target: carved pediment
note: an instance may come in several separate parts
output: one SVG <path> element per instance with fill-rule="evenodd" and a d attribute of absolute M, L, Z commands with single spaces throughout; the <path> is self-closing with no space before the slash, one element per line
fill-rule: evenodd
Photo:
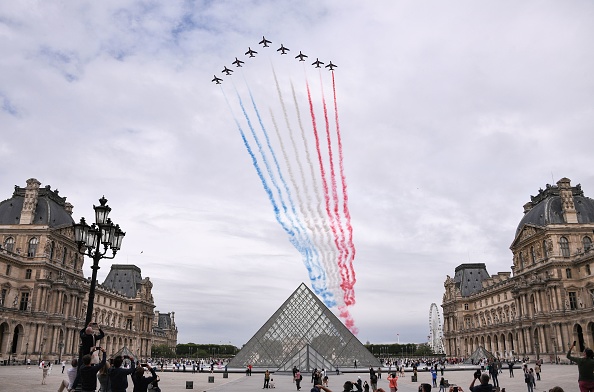
<path fill-rule="evenodd" d="M 512 247 L 516 246 L 521 242 L 523 242 L 535 236 L 541 232 L 542 232 L 542 228 L 541 227 L 529 224 L 525 224 L 522 228 L 517 235 L 515 239 L 512 244 Z"/>

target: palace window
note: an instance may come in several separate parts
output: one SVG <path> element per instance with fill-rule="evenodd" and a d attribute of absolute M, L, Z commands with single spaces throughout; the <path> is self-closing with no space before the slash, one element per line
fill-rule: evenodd
<path fill-rule="evenodd" d="M 66 264 L 67 254 L 67 247 L 64 247 L 63 249 L 62 260 L 62 264 L 64 265 Z"/>
<path fill-rule="evenodd" d="M 561 237 L 559 243 L 561 251 L 561 255 L 564 257 L 569 257 L 570 255 L 569 247 L 569 243 L 566 237 Z"/>
<path fill-rule="evenodd" d="M 0 306 L 4 306 L 8 292 L 8 290 L 4 288 L 1 290 L 0 299 Z"/>
<path fill-rule="evenodd" d="M 4 245 L 4 247 L 7 251 L 12 252 L 14 252 L 14 239 L 13 237 L 9 237 L 5 240 Z"/>
<path fill-rule="evenodd" d="M 543 254 L 546 259 L 548 257 L 547 248 L 546 240 L 542 242 Z"/>
<path fill-rule="evenodd" d="M 590 237 L 586 236 L 582 238 L 582 240 L 584 251 L 587 252 L 591 250 L 592 248 L 592 241 Z"/>
<path fill-rule="evenodd" d="M 533 264 L 536 263 L 536 258 L 535 251 L 533 246 L 531 246 L 530 250 L 531 256 L 531 260 Z"/>
<path fill-rule="evenodd" d="M 570 308 L 571 310 L 575 310 L 578 308 L 577 299 L 577 293 L 575 292 L 569 292 L 569 302 Z"/>
<path fill-rule="evenodd" d="M 520 268 L 524 268 L 524 260 L 522 252 L 520 252 L 519 255 L 520 264 Z"/>
<path fill-rule="evenodd" d="M 469 305 L 470 304 L 466 303 L 464 305 L 464 310 L 469 310 Z"/>
<path fill-rule="evenodd" d="M 572 277 L 572 275 L 571 268 L 568 268 L 565 270 L 566 274 L 566 278 L 571 279 Z"/>
<path fill-rule="evenodd" d="M 53 260 L 55 252 L 55 242 L 53 241 L 51 241 L 50 246 L 50 250 L 49 259 L 52 260 Z"/>
<path fill-rule="evenodd" d="M 28 248 L 28 252 L 27 253 L 28 257 L 35 257 L 39 240 L 35 237 L 34 237 L 29 240 Z"/>
<path fill-rule="evenodd" d="M 32 273 L 32 269 L 28 269 L 26 270 L 25 279 L 31 279 Z"/>
<path fill-rule="evenodd" d="M 585 267 L 586 273 L 588 276 L 591 275 L 591 268 L 589 264 L 586 264 Z"/>
<path fill-rule="evenodd" d="M 9 276 L 10 276 L 11 271 L 12 267 L 10 264 L 7 264 L 6 269 L 6 275 Z"/>
<path fill-rule="evenodd" d="M 28 292 L 25 292 L 21 294 L 21 299 L 20 303 L 19 310 L 24 311 L 26 311 L 28 306 L 29 294 Z"/>

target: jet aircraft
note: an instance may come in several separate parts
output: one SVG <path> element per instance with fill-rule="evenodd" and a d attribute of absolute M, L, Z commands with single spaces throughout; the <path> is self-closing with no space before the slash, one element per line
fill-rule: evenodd
<path fill-rule="evenodd" d="M 295 56 L 296 59 L 299 58 L 299 61 L 306 61 L 303 59 L 308 57 L 308 56 L 304 54 L 303 55 L 301 51 L 300 50 L 299 55 Z"/>
<path fill-rule="evenodd" d="M 258 43 L 263 45 L 263 47 L 267 47 L 270 45 L 267 45 L 273 42 L 270 41 L 265 39 L 264 35 L 262 41 L 261 41 Z"/>
<path fill-rule="evenodd" d="M 316 58 L 316 61 L 312 63 L 313 66 L 314 64 L 316 68 L 321 68 L 320 65 L 321 64 L 325 64 L 322 62 L 318 60 L 320 59 Z"/>
<path fill-rule="evenodd" d="M 276 51 L 281 51 L 281 54 L 285 55 L 287 51 L 289 51 L 291 50 L 283 46 L 283 44 L 281 44 L 281 47 Z"/>
<path fill-rule="evenodd" d="M 249 54 L 249 57 L 256 57 L 253 55 L 258 53 L 250 48 L 252 47 L 249 47 L 247 52 L 244 54 L 247 55 Z"/>
<path fill-rule="evenodd" d="M 217 84 L 221 84 L 222 79 L 217 77 L 215 76 L 217 75 L 214 75 L 214 79 L 212 79 L 212 82 L 215 82 Z"/>
<path fill-rule="evenodd" d="M 335 65 L 330 61 L 328 65 L 325 66 L 327 69 L 328 67 L 330 71 L 333 71 L 334 68 L 338 66 Z"/>
<path fill-rule="evenodd" d="M 233 71 L 233 70 L 228 68 L 225 66 L 223 70 L 221 72 L 225 73 L 226 75 L 230 75 Z"/>
<path fill-rule="evenodd" d="M 238 67 L 242 67 L 241 63 L 242 64 L 245 62 L 240 60 L 236 57 L 234 62 L 231 63 L 234 64 Z"/>

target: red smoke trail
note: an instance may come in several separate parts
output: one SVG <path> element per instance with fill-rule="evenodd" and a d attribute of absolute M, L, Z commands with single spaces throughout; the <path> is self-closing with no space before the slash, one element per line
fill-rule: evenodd
<path fill-rule="evenodd" d="M 337 231 L 335 218 L 331 211 L 330 202 L 329 190 L 326 177 L 326 173 L 321 152 L 319 136 L 315 119 L 315 117 L 309 84 L 306 79 L 307 92 L 310 111 L 315 141 L 316 150 L 321 173 L 325 205 L 325 209 L 330 221 L 330 225 L 334 239 L 335 244 L 339 252 L 339 265 L 343 253 L 339 241 L 339 237 Z"/>
<path fill-rule="evenodd" d="M 342 306 L 338 308 L 340 317 L 344 319 L 345 321 L 345 325 L 354 335 L 358 335 L 358 330 L 355 326 L 354 320 L 350 314 L 347 307 L 346 306 Z"/>
<path fill-rule="evenodd" d="M 326 134 L 330 166 L 332 190 L 334 208 L 333 208 L 336 221 L 340 231 L 340 245 L 339 249 L 340 253 L 338 263 L 340 271 L 342 283 L 340 285 L 343 291 L 345 299 L 345 303 L 349 302 L 354 303 L 350 298 L 349 292 L 352 291 L 352 285 L 350 284 L 349 271 L 346 261 L 348 260 L 349 252 L 346 245 L 346 241 L 339 211 L 339 205 L 334 161 L 327 108 L 323 88 L 321 85 L 322 95 L 322 100 L 326 130 Z"/>
<path fill-rule="evenodd" d="M 355 301 L 354 284 L 356 283 L 356 279 L 353 264 L 356 252 L 353 241 L 353 232 L 351 222 L 351 218 L 348 206 L 348 197 L 346 179 L 344 172 L 343 157 L 342 140 L 340 130 L 337 103 L 336 90 L 334 72 L 332 72 L 333 99 L 334 101 L 335 121 L 338 145 L 340 178 L 341 177 L 343 196 L 343 210 L 345 215 L 348 234 L 348 244 L 350 249 L 350 253 L 346 267 L 348 271 L 348 278 L 346 283 L 345 302 L 346 306 L 354 305 Z"/>

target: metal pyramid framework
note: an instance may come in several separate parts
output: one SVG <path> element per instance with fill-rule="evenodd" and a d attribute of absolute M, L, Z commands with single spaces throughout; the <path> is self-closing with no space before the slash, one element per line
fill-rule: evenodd
<path fill-rule="evenodd" d="M 352 367 L 356 361 L 361 366 L 370 366 L 377 367 L 381 364 L 303 282 L 237 354 L 230 363 L 229 367 L 244 367 L 250 364 L 254 367 L 289 371 L 296 367 L 304 373 L 316 368 L 329 370 L 339 368 Z"/>
<path fill-rule="evenodd" d="M 467 358 L 464 362 L 464 364 L 476 364 L 480 363 L 481 360 L 486 359 L 490 360 L 489 359 L 493 360 L 496 359 L 494 355 L 490 352 L 486 350 L 483 346 L 479 346 L 470 357 Z"/>

